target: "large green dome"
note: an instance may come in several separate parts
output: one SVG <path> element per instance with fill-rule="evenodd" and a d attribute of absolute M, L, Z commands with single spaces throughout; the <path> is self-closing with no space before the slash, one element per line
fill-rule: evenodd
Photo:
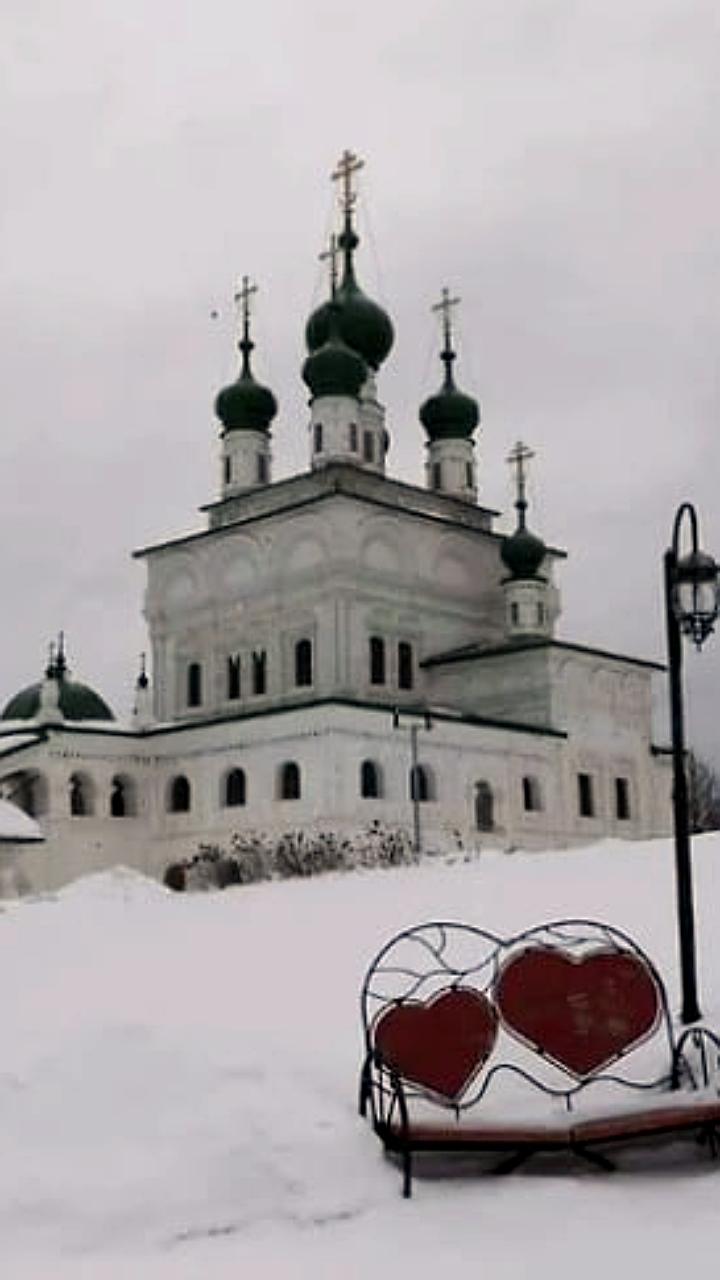
<path fill-rule="evenodd" d="M 312 313 L 306 325 L 305 336 L 307 348 L 312 354 L 328 340 L 333 305 L 337 305 L 339 335 L 352 350 L 358 353 L 370 368 L 377 370 L 391 350 L 394 340 L 394 330 L 389 315 L 362 291 L 355 278 L 352 255 L 359 242 L 353 229 L 347 226 L 337 243 L 344 252 L 344 267 L 343 278 L 335 294 L 335 299 L 327 301 Z"/>
<path fill-rule="evenodd" d="M 307 357 L 303 365 L 302 376 L 314 398 L 335 395 L 357 397 L 367 375 L 367 368 L 365 362 L 355 350 L 351 349 L 337 333 L 331 316 L 331 328 L 328 338 L 320 348 Z"/>
<path fill-rule="evenodd" d="M 241 371 L 236 381 L 221 390 L 215 399 L 215 413 L 222 423 L 225 432 L 236 430 L 249 430 L 266 432 L 277 413 L 278 406 L 275 397 L 271 391 L 256 381 L 251 371 L 249 357 L 254 344 L 246 336 L 240 344 L 243 360 Z"/>
<path fill-rule="evenodd" d="M 101 696 L 88 686 L 76 681 L 60 678 L 59 682 L 59 708 L 64 719 L 72 721 L 113 721 L 116 717 Z M 1 714 L 0 719 L 7 720 L 32 720 L 37 714 L 40 707 L 42 683 L 36 682 L 16 694 L 6 705 Z"/>

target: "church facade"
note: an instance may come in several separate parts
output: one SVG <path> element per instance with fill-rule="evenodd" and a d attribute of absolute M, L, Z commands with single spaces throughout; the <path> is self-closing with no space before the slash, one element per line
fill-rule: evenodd
<path fill-rule="evenodd" d="M 285 480 L 272 480 L 271 429 L 278 405 L 251 370 L 250 282 L 243 282 L 239 377 L 214 402 L 221 429 L 221 494 L 205 509 L 204 529 L 135 552 L 148 568 L 145 610 L 153 661 L 138 681 L 132 724 L 122 728 L 98 694 L 70 678 L 62 645 L 52 654 L 44 679 L 10 699 L 0 722 L 0 788 L 36 818 L 47 840 L 24 856 L 25 877 L 33 888 L 52 888 L 90 870 L 123 863 L 156 876 L 206 843 L 227 847 L 234 831 L 271 836 L 299 828 L 355 834 L 372 824 L 409 830 L 417 849 L 566 847 L 610 834 L 641 839 L 670 829 L 669 768 L 652 740 L 652 680 L 658 664 L 570 643 L 555 636 L 561 601 L 554 577 L 564 555 L 528 529 L 524 474 L 530 451 L 517 445 L 510 456 L 517 475 L 516 530 L 505 536 L 494 530 L 497 513 L 479 503 L 476 446 L 479 405 L 456 386 L 451 299 L 446 290 L 439 306 L 443 327 L 442 384 L 419 411 L 427 439 L 426 487 L 411 486 L 385 474 L 389 437 L 377 379 L 394 342 L 390 317 L 361 291 L 355 276 L 354 175 L 360 163 L 346 152 L 336 175 L 341 185 L 341 229 L 331 255 L 330 295 L 308 320 L 303 378 L 309 391 L 309 470 Z"/>

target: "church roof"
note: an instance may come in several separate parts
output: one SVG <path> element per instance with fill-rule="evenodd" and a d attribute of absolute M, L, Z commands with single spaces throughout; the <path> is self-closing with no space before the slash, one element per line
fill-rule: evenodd
<path fill-rule="evenodd" d="M 494 645 L 470 644 L 429 656 L 419 664 L 424 668 L 464 661 L 476 661 L 499 656 L 510 656 L 532 650 L 551 649 L 578 653 L 660 671 L 666 671 L 665 664 L 577 643 L 559 640 L 549 637 L 530 637 Z"/>
<path fill-rule="evenodd" d="M 0 843 L 6 842 L 13 843 L 31 843 L 42 841 L 44 837 L 37 823 L 16 805 L 5 799 L 0 799 Z"/>
<path fill-rule="evenodd" d="M 59 683 L 59 709 L 65 719 L 72 721 L 111 721 L 115 719 L 114 714 L 102 697 L 90 687 L 80 682 L 62 678 Z M 0 719 L 11 721 L 35 719 L 40 707 L 42 682 L 38 681 L 28 686 L 16 694 L 6 705 L 0 715 Z"/>

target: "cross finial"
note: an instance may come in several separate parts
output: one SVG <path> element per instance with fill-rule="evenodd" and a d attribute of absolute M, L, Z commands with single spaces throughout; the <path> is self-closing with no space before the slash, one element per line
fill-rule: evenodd
<path fill-rule="evenodd" d="M 431 309 L 435 313 L 442 313 L 444 347 L 446 352 L 452 352 L 452 336 L 451 313 L 452 309 L 458 305 L 460 301 L 459 297 L 451 297 L 449 289 L 445 286 L 442 290 L 441 299 L 438 303 L 434 304 Z"/>
<path fill-rule="evenodd" d="M 258 286 L 250 282 L 250 278 L 246 274 L 236 288 L 234 296 L 234 302 L 238 308 L 242 329 L 242 335 L 240 343 L 242 350 L 242 343 L 247 343 L 249 339 L 250 302 L 252 295 L 258 292 Z"/>
<path fill-rule="evenodd" d="M 338 239 L 336 235 L 332 233 L 329 240 L 329 247 L 318 256 L 321 262 L 329 261 L 330 265 L 331 298 L 335 298 L 337 290 L 338 262 L 339 250 Z"/>
<path fill-rule="evenodd" d="M 518 441 L 513 448 L 507 458 L 507 462 L 516 469 L 517 496 L 515 505 L 519 515 L 519 524 L 520 528 L 525 528 L 525 513 L 527 506 L 525 487 L 526 477 L 525 464 L 536 455 L 522 442 Z"/>
<path fill-rule="evenodd" d="M 353 187 L 353 175 L 359 171 L 364 165 L 364 161 L 347 149 L 343 153 L 332 176 L 332 181 L 341 183 L 340 200 L 341 209 L 345 216 L 349 216 L 356 202 L 357 194 Z"/>

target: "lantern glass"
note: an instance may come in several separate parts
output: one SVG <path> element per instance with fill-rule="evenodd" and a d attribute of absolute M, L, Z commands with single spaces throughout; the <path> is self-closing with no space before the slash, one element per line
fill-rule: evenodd
<path fill-rule="evenodd" d="M 673 596 L 673 610 L 682 630 L 693 638 L 698 648 L 712 631 L 717 618 L 720 604 L 720 592 L 718 580 L 718 567 L 712 557 L 703 552 L 693 551 L 677 563 Z"/>

